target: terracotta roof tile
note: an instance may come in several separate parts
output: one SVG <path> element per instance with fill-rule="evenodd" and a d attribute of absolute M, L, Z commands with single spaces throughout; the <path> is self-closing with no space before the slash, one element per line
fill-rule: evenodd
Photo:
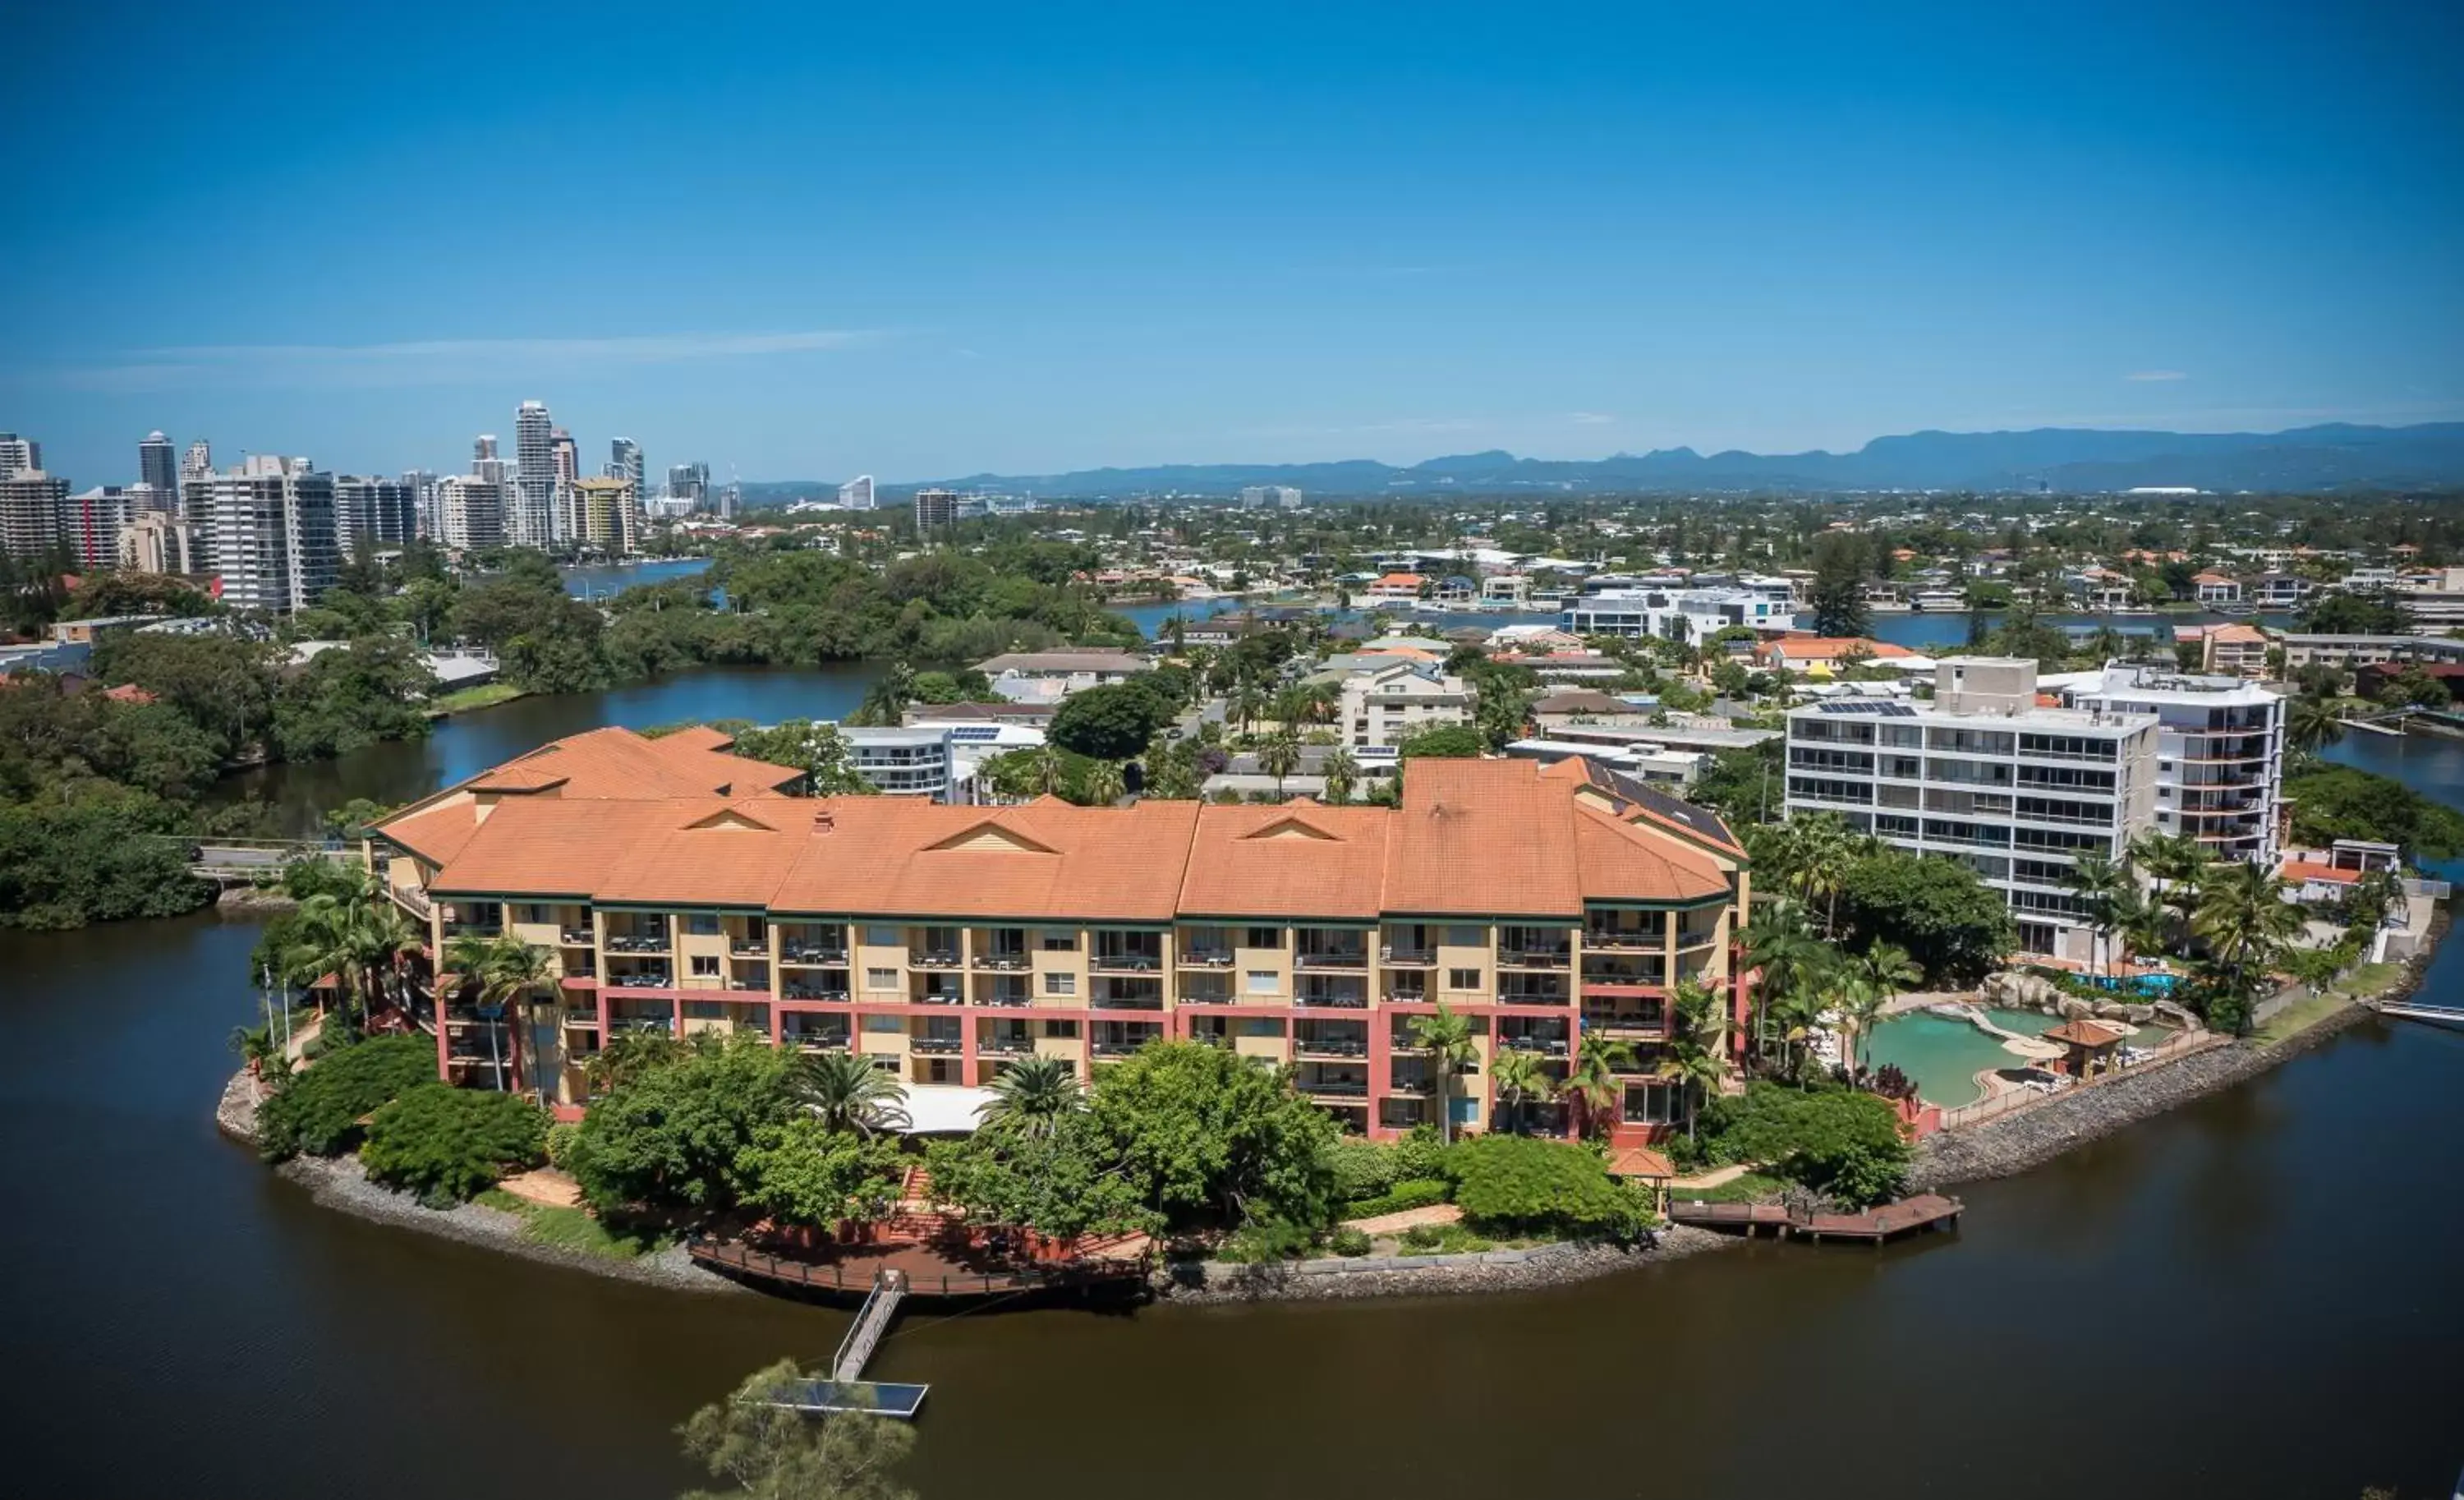
<path fill-rule="evenodd" d="M 1384 909 L 1399 914 L 1553 915 L 1579 916 L 1582 903 L 1574 854 L 1574 805 L 1570 786 L 1541 780 L 1541 767 L 1531 761 L 1421 759 L 1405 767 L 1402 805 L 1387 842 Z"/>
<path fill-rule="evenodd" d="M 1143 802 L 1128 807 L 1078 808 L 1049 798 L 1023 806 L 991 808 L 934 805 L 904 799 L 860 797 L 829 800 L 813 805 L 830 819 L 827 830 L 814 828 L 771 901 L 778 911 L 1030 919 L 1041 916 L 1168 922 L 1174 915 L 1199 808 L 1195 803 Z"/>
<path fill-rule="evenodd" d="M 1378 807 L 1326 807 L 1305 800 L 1286 805 L 1206 805 L 1199 813 L 1177 905 L 1181 914 L 1203 916 L 1277 916 L 1371 919 L 1377 916 L 1392 812 Z"/>

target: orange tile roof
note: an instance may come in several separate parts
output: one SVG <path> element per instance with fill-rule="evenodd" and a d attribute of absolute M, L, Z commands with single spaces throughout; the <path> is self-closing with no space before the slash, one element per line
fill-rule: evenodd
<path fill-rule="evenodd" d="M 1621 1149 L 1612 1156 L 1606 1167 L 1610 1176 L 1656 1180 L 1671 1180 L 1675 1175 L 1673 1165 L 1666 1156 L 1649 1148 L 1637 1146 Z"/>
<path fill-rule="evenodd" d="M 719 799 L 598 800 L 587 804 L 526 798 L 508 801 L 490 808 L 428 884 L 431 892 L 446 894 L 599 897 L 614 872 L 636 848 L 727 807 Z M 451 809 L 472 817 L 479 810 L 466 805 Z M 700 899 L 720 905 L 715 896 Z"/>
<path fill-rule="evenodd" d="M 1413 761 L 1404 773 L 1403 803 L 1388 838 L 1384 909 L 1395 913 L 1450 915 L 1579 915 L 1583 897 L 1574 858 L 1574 805 L 1570 787 L 1541 781 L 1541 766 L 1529 761 L 1422 760 Z"/>
<path fill-rule="evenodd" d="M 1855 637 L 1828 637 L 1789 635 L 1765 643 L 1761 649 L 1771 659 L 1782 657 L 1805 661 L 1828 661 L 1851 654 L 1861 649 L 1864 653 L 1878 660 L 1903 658 L 1916 654 L 1909 649 L 1891 643 Z"/>
<path fill-rule="evenodd" d="M 2229 624 L 2213 627 L 2208 630 L 2205 638 L 2220 644 L 2238 645 L 2264 645 L 2269 639 L 2257 627 L 2237 624 Z"/>
<path fill-rule="evenodd" d="M 1709 900 L 1725 895 L 1730 888 L 1727 877 L 1710 856 L 1592 807 L 1578 805 L 1574 809 L 1575 854 L 1581 894 L 1591 897 L 1616 896 L 1632 900 L 1669 901 Z"/>
<path fill-rule="evenodd" d="M 823 914 L 899 914 L 1030 920 L 1042 916 L 1167 921 L 1174 915 L 1199 805 L 1147 801 L 1127 807 L 1079 808 L 1050 798 L 1010 808 L 945 805 L 894 798 L 855 797 L 815 805 L 829 815 L 827 829 L 815 826 L 770 902 L 777 910 Z"/>
<path fill-rule="evenodd" d="M 2322 863 L 2289 858 L 2283 861 L 2279 873 L 2280 878 L 2289 881 L 2321 881 L 2343 884 L 2357 884 L 2365 877 L 2361 871 L 2344 869 Z"/>
<path fill-rule="evenodd" d="M 1207 805 L 1199 812 L 1177 909 L 1190 915 L 1280 915 L 1368 919 L 1378 915 L 1392 814 L 1384 808 L 1323 806 L 1305 801 L 1284 805 Z"/>
<path fill-rule="evenodd" d="M 2109 1046 L 2122 1041 L 2127 1033 L 2088 1020 L 2075 1019 L 2040 1033 L 2048 1041 L 2093 1048 Z"/>

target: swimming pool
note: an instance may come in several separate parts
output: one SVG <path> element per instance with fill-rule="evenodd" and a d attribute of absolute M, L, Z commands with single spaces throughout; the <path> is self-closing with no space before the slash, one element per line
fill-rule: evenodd
<path fill-rule="evenodd" d="M 1865 1050 L 1867 1065 L 1875 1069 L 1895 1064 L 1916 1083 L 1921 1098 L 1947 1109 L 1975 1102 L 1981 1095 L 1972 1076 L 1981 1069 L 2021 1066 L 2028 1060 L 2005 1048 L 2003 1039 L 1987 1033 L 1967 1021 L 1920 1010 L 1895 1016 L 1878 1027 Z M 2030 1038 L 2057 1024 L 2058 1019 L 2032 1012 L 1980 1006 L 1990 1023 Z"/>

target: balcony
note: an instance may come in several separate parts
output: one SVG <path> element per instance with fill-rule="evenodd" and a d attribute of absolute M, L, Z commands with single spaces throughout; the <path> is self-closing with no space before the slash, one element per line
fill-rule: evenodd
<path fill-rule="evenodd" d="M 916 1004 L 932 1005 L 957 1005 L 964 1004 L 964 991 L 958 988 L 928 985 L 913 994 L 913 1001 Z"/>
<path fill-rule="evenodd" d="M 1571 946 L 1508 948 L 1501 945 L 1496 952 L 1496 962 L 1502 968 L 1539 969 L 1563 969 L 1571 962 Z"/>
<path fill-rule="evenodd" d="M 1358 970 L 1367 967 L 1366 948 L 1334 948 L 1300 951 L 1294 955 L 1296 968 L 1310 970 Z"/>
<path fill-rule="evenodd" d="M 1680 954 L 1715 946 L 1720 942 L 1719 929 L 1715 927 L 1682 931 L 1678 934 L 1677 948 Z"/>
<path fill-rule="evenodd" d="M 1141 1036 L 1137 1037 L 1126 1037 L 1095 1038 L 1091 1044 L 1093 1055 L 1107 1057 L 1126 1056 L 1134 1054 L 1154 1037 Z"/>
<path fill-rule="evenodd" d="M 674 1023 L 671 1017 L 661 1015 L 626 1015 L 610 1014 L 608 1029 L 611 1036 L 629 1035 L 670 1035 L 672 1031 Z"/>
<path fill-rule="evenodd" d="M 1306 989 L 1294 997 L 1293 1004 L 1304 1008 L 1341 1009 L 1367 1009 L 1367 994 L 1342 991 L 1310 991 Z"/>
<path fill-rule="evenodd" d="M 1365 1059 L 1369 1054 L 1369 1039 L 1355 1027 L 1343 1032 L 1331 1034 L 1313 1033 L 1305 1027 L 1294 1039 L 1293 1049 L 1296 1056 L 1305 1057 L 1322 1056 L 1349 1059 Z"/>
<path fill-rule="evenodd" d="M 1507 1050 L 1529 1053 L 1546 1058 L 1564 1059 L 1570 1055 L 1570 1044 L 1566 1037 L 1524 1033 L 1502 1033 L 1498 1039 L 1498 1045 Z"/>
<path fill-rule="evenodd" d="M 1562 1006 L 1567 1004 L 1569 997 L 1564 990 L 1544 988 L 1501 985 L 1496 1000 L 1500 1004 L 1526 1006 Z"/>
<path fill-rule="evenodd" d="M 471 938 L 492 939 L 503 937 L 505 929 L 501 921 L 492 922 L 449 922 L 445 928 L 445 937 L 449 942 L 456 938 Z"/>
<path fill-rule="evenodd" d="M 781 1030 L 780 1045 L 806 1051 L 847 1050 L 849 1045 L 849 1035 L 842 1031 L 802 1030 Z"/>
<path fill-rule="evenodd" d="M 594 945 L 595 936 L 591 929 L 561 929 L 559 940 L 561 947 L 590 947 Z"/>
<path fill-rule="evenodd" d="M 1031 1039 L 1022 1036 L 999 1036 L 979 1040 L 978 1047 L 979 1055 L 999 1058 L 1033 1056 L 1034 1045 Z"/>
<path fill-rule="evenodd" d="M 1367 1081 L 1338 1080 L 1304 1080 L 1296 1085 L 1298 1092 L 1307 1096 L 1322 1096 L 1351 1099 L 1365 1099 L 1370 1092 Z"/>
<path fill-rule="evenodd" d="M 910 1051 L 919 1055 L 957 1055 L 963 1051 L 963 1041 L 959 1038 L 935 1035 L 910 1038 Z"/>
<path fill-rule="evenodd" d="M 411 886 L 389 886 L 388 891 L 395 902 L 424 920 L 433 915 L 434 906 L 423 888 Z"/>
<path fill-rule="evenodd" d="M 977 1003 L 984 1005 L 1010 1008 L 1024 1008 L 1032 1003 L 1032 995 L 1023 987 L 1004 987 L 996 985 L 987 987 L 977 999 Z"/>
<path fill-rule="evenodd" d="M 638 970 L 625 973 L 610 973 L 605 980 L 606 984 L 615 988 L 673 988 L 674 981 L 671 972 L 664 970 Z"/>
<path fill-rule="evenodd" d="M 848 951 L 845 946 L 792 940 L 781 943 L 781 962 L 809 966 L 818 965 L 845 966 L 848 961 Z"/>
<path fill-rule="evenodd" d="M 971 967 L 978 971 L 1000 972 L 1023 972 L 1031 966 L 1031 959 L 1025 952 L 978 952 L 971 960 Z"/>
<path fill-rule="evenodd" d="M 562 1022 L 563 1027 L 575 1029 L 597 1030 L 601 1023 L 596 1010 L 567 1010 Z"/>
<path fill-rule="evenodd" d="M 1212 968 L 1229 968 L 1234 962 L 1233 951 L 1227 947 L 1184 947 L 1177 956 L 1177 964 L 1182 967 Z"/>
<path fill-rule="evenodd" d="M 1162 966 L 1160 953 L 1140 950 L 1118 950 L 1111 952 L 1097 952 L 1089 958 L 1089 968 L 1096 973 L 1152 974 L 1159 972 Z"/>
<path fill-rule="evenodd" d="M 960 967 L 960 955 L 957 949 L 930 948 L 931 949 L 910 949 L 909 961 L 911 968 L 933 970 L 949 970 Z"/>
<path fill-rule="evenodd" d="M 739 958 L 767 958 L 769 951 L 768 941 L 763 938 L 731 938 L 729 944 L 730 956 Z"/>
<path fill-rule="evenodd" d="M 609 953 L 664 953 L 670 950 L 670 939 L 663 934 L 623 933 L 611 932 L 606 938 L 605 946 Z"/>
<path fill-rule="evenodd" d="M 1621 928 L 1596 928 L 1585 930 L 1583 940 L 1585 950 L 1611 952 L 1654 951 L 1662 948 L 1665 937 L 1661 932 Z"/>
<path fill-rule="evenodd" d="M 799 980 L 788 980 L 781 986 L 780 994 L 786 999 L 829 1002 L 847 1002 L 849 998 L 849 990 L 844 985 L 825 985 Z"/>
<path fill-rule="evenodd" d="M 1399 947 L 1387 944 L 1380 949 L 1380 962 L 1387 967 L 1433 968 L 1438 960 L 1435 949 Z"/>

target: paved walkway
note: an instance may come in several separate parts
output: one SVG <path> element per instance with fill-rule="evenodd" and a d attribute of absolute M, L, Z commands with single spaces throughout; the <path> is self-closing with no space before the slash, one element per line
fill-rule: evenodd
<path fill-rule="evenodd" d="M 1668 1184 L 1671 1193 L 1688 1190 L 1706 1190 L 1720 1187 L 1747 1174 L 1753 1169 L 1744 1164 L 1731 1164 L 1697 1176 L 1675 1179 Z"/>
<path fill-rule="evenodd" d="M 541 1168 L 504 1179 L 497 1185 L 510 1194 L 543 1205 L 559 1207 L 579 1207 L 583 1202 L 580 1189 L 572 1178 L 555 1168 Z"/>
<path fill-rule="evenodd" d="M 1345 1223 L 1344 1227 L 1356 1229 L 1372 1235 L 1397 1234 L 1420 1224 L 1441 1224 L 1459 1223 L 1463 1216 L 1461 1208 L 1453 1204 L 1435 1204 Z"/>

